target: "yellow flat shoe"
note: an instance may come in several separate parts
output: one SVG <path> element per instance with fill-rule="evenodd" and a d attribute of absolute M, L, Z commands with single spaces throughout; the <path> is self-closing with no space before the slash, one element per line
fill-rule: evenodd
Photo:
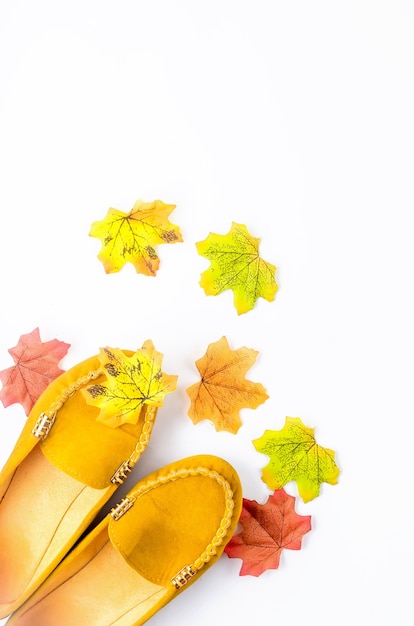
<path fill-rule="evenodd" d="M 86 360 L 64 373 L 52 382 L 36 403 L 10 456 L 0 475 L 0 618 L 7 616 L 28 598 L 62 559 L 89 525 L 97 513 L 123 481 L 147 445 L 156 415 L 157 408 L 142 405 L 136 413 L 136 424 L 127 423 L 114 428 L 96 419 L 100 409 L 87 403 L 83 394 L 88 386 L 101 384 L 107 380 L 98 355 Z M 121 351 L 124 356 L 133 353 Z"/>
<path fill-rule="evenodd" d="M 73 626 L 78 623 L 93 626 L 141 626 L 159 610 L 195 581 L 217 561 L 234 532 L 239 518 L 242 502 L 242 491 L 236 471 L 224 460 L 214 456 L 198 455 L 171 464 L 140 481 L 102 521 L 80 542 L 36 592 L 9 620 L 8 626 Z"/>

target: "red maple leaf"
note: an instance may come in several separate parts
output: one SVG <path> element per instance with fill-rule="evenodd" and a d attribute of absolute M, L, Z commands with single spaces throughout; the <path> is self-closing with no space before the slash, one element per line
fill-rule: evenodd
<path fill-rule="evenodd" d="M 0 379 L 2 386 L 0 393 L 0 399 L 5 407 L 15 403 L 20 403 L 28 416 L 36 401 L 52 380 L 53 380 L 64 371 L 57 366 L 59 362 L 66 354 L 71 345 L 55 339 L 43 343 L 40 338 L 39 328 L 35 328 L 32 332 L 21 336 L 17 345 L 8 350 L 14 361 L 15 365 L 0 372 Z"/>
<path fill-rule="evenodd" d="M 274 492 L 263 506 L 255 501 L 243 499 L 243 505 L 240 521 L 244 529 L 232 538 L 224 550 L 230 558 L 241 558 L 243 562 L 239 575 L 247 575 L 258 576 L 269 569 L 278 569 L 282 549 L 300 550 L 303 535 L 311 530 L 311 516 L 300 516 L 294 510 L 295 498 L 287 494 L 283 488 Z"/>

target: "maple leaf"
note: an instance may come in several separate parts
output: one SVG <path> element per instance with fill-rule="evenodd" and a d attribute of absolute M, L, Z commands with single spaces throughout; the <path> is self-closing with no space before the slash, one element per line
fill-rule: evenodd
<path fill-rule="evenodd" d="M 182 238 L 179 227 L 169 222 L 168 218 L 176 205 L 166 204 L 159 200 L 148 203 L 138 200 L 128 214 L 113 208 L 109 209 L 105 218 L 92 224 L 89 235 L 101 239 L 102 247 L 98 257 L 103 264 L 106 273 L 118 272 L 128 261 L 133 265 L 137 273 L 141 273 L 150 276 L 155 276 L 160 264 L 160 260 L 155 249 L 157 244 L 182 242 Z"/>
<path fill-rule="evenodd" d="M 39 328 L 35 328 L 31 333 L 21 335 L 16 346 L 8 350 L 14 361 L 15 365 L 0 372 L 0 379 L 2 383 L 2 388 L 0 392 L 0 399 L 5 407 L 15 403 L 21 404 L 28 416 L 36 401 L 51 382 L 64 371 L 58 367 L 58 363 L 66 354 L 71 345 L 55 339 L 45 342 L 41 342 Z"/>
<path fill-rule="evenodd" d="M 272 489 L 279 489 L 291 481 L 296 481 L 299 494 L 305 503 L 318 496 L 320 492 L 320 486 L 324 481 L 333 485 L 337 483 L 337 479 L 340 472 L 334 460 L 335 452 L 317 444 L 314 435 L 314 428 L 309 428 L 303 424 L 300 418 L 287 417 L 283 429 L 276 431 L 268 430 L 259 438 L 253 441 L 256 450 L 270 456 L 270 461 L 262 472 L 262 480 Z"/>
<path fill-rule="evenodd" d="M 261 384 L 246 380 L 245 375 L 247 371 L 255 362 L 258 352 L 254 350 L 244 347 L 234 350 L 230 349 L 226 337 L 223 337 L 218 341 L 209 345 L 204 356 L 195 363 L 201 376 L 201 381 L 189 387 L 186 391 L 190 398 L 191 403 L 188 413 L 194 424 L 204 419 L 211 419 L 217 431 L 225 430 L 235 434 L 242 424 L 239 413 L 241 408 L 255 408 L 264 402 L 268 397 L 265 389 Z"/>
<path fill-rule="evenodd" d="M 295 510 L 295 499 L 282 489 L 274 492 L 263 506 L 255 501 L 244 499 L 240 520 L 243 530 L 232 538 L 225 548 L 226 554 L 231 558 L 241 558 L 243 562 L 239 575 L 246 575 L 259 576 L 266 570 L 279 568 L 281 553 L 283 549 L 297 550 L 301 548 L 302 537 L 311 530 L 311 516 L 302 516 L 297 514 Z"/>
<path fill-rule="evenodd" d="M 235 307 L 239 315 L 245 313 L 254 308 L 256 300 L 260 297 L 273 302 L 278 286 L 275 279 L 276 267 L 260 258 L 259 253 L 259 244 L 260 240 L 250 235 L 245 225 L 233 222 L 229 233 L 225 235 L 210 233 L 206 239 L 196 244 L 197 249 L 199 254 L 210 260 L 211 264 L 209 268 L 201 274 L 200 285 L 207 295 L 217 295 L 228 289 L 233 291 Z"/>
<path fill-rule="evenodd" d="M 136 424 L 143 404 L 159 407 L 163 405 L 165 395 L 176 388 L 177 376 L 167 375 L 161 369 L 163 355 L 156 351 L 152 342 L 148 339 L 143 345 L 142 349 L 138 349 L 132 356 L 127 356 L 120 349 L 105 348 L 100 350 L 99 358 L 104 372 L 107 378 L 107 384 L 95 384 L 81 391 L 89 404 L 97 407 L 101 410 L 97 420 L 113 428 L 125 423 Z"/>

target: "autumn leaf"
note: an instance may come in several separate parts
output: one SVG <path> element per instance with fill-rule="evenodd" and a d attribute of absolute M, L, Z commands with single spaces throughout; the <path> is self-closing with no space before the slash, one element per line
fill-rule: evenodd
<path fill-rule="evenodd" d="M 109 209 L 105 218 L 92 224 L 89 235 L 101 239 L 102 247 L 98 257 L 103 264 L 106 273 L 118 272 L 128 261 L 134 266 L 137 273 L 141 273 L 150 276 L 155 276 L 161 262 L 154 247 L 159 244 L 182 242 L 182 238 L 179 227 L 169 222 L 168 218 L 176 205 L 166 204 L 159 200 L 148 203 L 138 200 L 128 214 L 113 208 Z"/>
<path fill-rule="evenodd" d="M 258 354 L 255 350 L 244 347 L 234 350 L 230 349 L 226 337 L 223 337 L 218 341 L 209 345 L 204 356 L 195 363 L 201 376 L 201 381 L 191 386 L 186 390 L 191 402 L 188 414 L 195 424 L 205 419 L 211 420 L 217 431 L 227 430 L 235 435 L 242 424 L 239 412 L 241 408 L 255 408 L 264 402 L 268 396 L 262 384 L 246 380 L 245 374 L 254 363 Z"/>
<path fill-rule="evenodd" d="M 276 267 L 260 258 L 259 253 L 259 246 L 260 240 L 250 235 L 245 225 L 233 222 L 230 231 L 225 235 L 209 234 L 206 239 L 196 244 L 198 253 L 209 260 L 211 264 L 209 268 L 201 274 L 200 285 L 207 295 L 217 295 L 228 289 L 233 291 L 235 307 L 239 315 L 245 313 L 254 308 L 257 299 L 261 297 L 269 301 L 273 301 L 278 287 L 275 278 Z"/>
<path fill-rule="evenodd" d="M 225 549 L 226 554 L 231 558 L 239 558 L 243 561 L 239 576 L 247 575 L 258 576 L 270 569 L 278 569 L 281 555 L 283 549 L 300 550 L 303 536 L 311 530 L 311 516 L 302 516 L 297 514 L 295 510 L 295 498 L 281 489 L 270 495 L 266 503 L 262 506 L 253 500 L 243 499 L 243 505 L 240 520 L 243 530 L 231 538 Z"/>
<path fill-rule="evenodd" d="M 0 392 L 0 399 L 5 407 L 15 403 L 21 404 L 28 416 L 36 401 L 52 381 L 64 371 L 57 366 L 59 362 L 66 354 L 71 345 L 55 339 L 45 342 L 41 342 L 39 328 L 35 328 L 31 333 L 21 335 L 16 346 L 8 350 L 14 361 L 15 365 L 4 370 L 0 371 L 0 379 L 2 383 L 2 388 Z"/>
<path fill-rule="evenodd" d="M 100 350 L 99 358 L 104 372 L 107 378 L 107 382 L 93 385 L 82 390 L 87 403 L 100 409 L 98 420 L 113 428 L 126 423 L 136 424 L 143 404 L 159 407 L 163 405 L 165 395 L 176 388 L 177 376 L 166 375 L 161 369 L 163 355 L 156 351 L 151 341 L 147 340 L 143 345 L 142 349 L 138 349 L 132 356 L 126 356 L 120 349 L 105 348 Z"/>
<path fill-rule="evenodd" d="M 320 486 L 324 481 L 333 485 L 337 483 L 337 479 L 340 472 L 334 460 L 335 452 L 317 444 L 314 435 L 314 428 L 309 428 L 303 424 L 300 418 L 287 417 L 283 429 L 276 431 L 268 430 L 259 438 L 253 441 L 256 450 L 270 457 L 268 465 L 262 470 L 262 478 L 269 488 L 278 490 L 291 481 L 296 481 L 299 494 L 305 503 L 318 496 L 320 492 Z"/>

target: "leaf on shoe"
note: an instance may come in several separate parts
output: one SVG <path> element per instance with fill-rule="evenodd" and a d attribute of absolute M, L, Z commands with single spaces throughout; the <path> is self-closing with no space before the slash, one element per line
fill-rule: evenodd
<path fill-rule="evenodd" d="M 270 461 L 262 471 L 262 479 L 270 489 L 280 489 L 290 481 L 296 481 L 299 494 L 305 503 L 319 496 L 320 491 L 320 485 L 324 482 L 335 485 L 337 481 L 340 471 L 334 460 L 335 452 L 317 444 L 314 435 L 314 428 L 307 428 L 299 418 L 286 417 L 285 426 L 280 430 L 268 430 L 259 438 L 253 441 L 256 450 L 270 457 Z"/>
<path fill-rule="evenodd" d="M 241 408 L 256 408 L 268 398 L 265 388 L 260 384 L 246 379 L 245 375 L 248 370 L 255 362 L 258 352 L 252 349 L 244 347 L 234 350 L 230 349 L 226 337 L 223 337 L 218 341 L 209 345 L 204 356 L 195 362 L 201 377 L 201 381 L 191 386 L 186 390 L 191 402 L 188 414 L 195 425 L 203 419 L 210 419 L 218 432 L 223 430 L 236 434 L 242 424 L 240 413 Z"/>
<path fill-rule="evenodd" d="M 244 499 L 240 520 L 243 530 L 231 538 L 225 549 L 225 553 L 231 558 L 239 558 L 243 561 L 239 576 L 247 575 L 258 576 L 270 569 L 278 569 L 281 555 L 283 549 L 297 550 L 301 549 L 302 537 L 311 530 L 311 516 L 302 516 L 297 514 L 295 510 L 295 499 L 282 489 L 274 492 L 263 506 L 255 501 Z"/>
<path fill-rule="evenodd" d="M 107 378 L 106 383 L 93 385 L 81 390 L 88 404 L 100 408 L 100 413 L 97 419 L 109 426 L 114 428 L 126 423 L 136 424 L 138 420 L 142 406 L 145 404 L 158 407 L 162 406 L 166 394 L 175 390 L 178 376 L 165 374 L 161 369 L 163 355 L 156 351 L 152 342 L 148 340 L 131 356 L 126 356 L 124 352 L 118 349 L 106 348 L 100 350 L 100 356 L 101 366 Z"/>
<path fill-rule="evenodd" d="M 228 289 L 233 290 L 234 300 L 234 305 L 239 315 L 245 313 L 254 308 L 257 299 L 261 297 L 269 301 L 273 301 L 278 287 L 275 278 L 276 267 L 260 258 L 259 253 L 259 246 L 260 240 L 252 236 L 248 231 L 245 225 L 233 222 L 230 231 L 225 235 L 210 233 L 206 239 L 196 244 L 199 255 L 208 259 L 211 263 L 210 267 L 201 274 L 200 285 L 207 295 L 217 295 Z"/>
<path fill-rule="evenodd" d="M 35 328 L 31 333 L 21 335 L 16 346 L 8 350 L 14 361 L 15 365 L 0 372 L 0 379 L 2 383 L 2 388 L 0 392 L 0 399 L 5 407 L 15 403 L 21 404 L 27 416 L 37 400 L 50 383 L 64 371 L 58 367 L 58 364 L 68 351 L 70 344 L 55 339 L 45 342 L 41 342 L 39 328 Z"/>
<path fill-rule="evenodd" d="M 101 239 L 102 245 L 98 258 L 103 264 L 106 273 L 114 273 L 119 271 L 126 263 L 130 262 L 138 273 L 154 277 L 161 263 L 155 248 L 159 244 L 169 244 L 183 241 L 179 228 L 168 220 L 170 213 L 174 210 L 176 205 L 166 204 L 159 200 L 148 203 L 138 200 L 128 214 L 113 208 L 109 209 L 105 218 L 92 224 L 88 235 Z"/>

